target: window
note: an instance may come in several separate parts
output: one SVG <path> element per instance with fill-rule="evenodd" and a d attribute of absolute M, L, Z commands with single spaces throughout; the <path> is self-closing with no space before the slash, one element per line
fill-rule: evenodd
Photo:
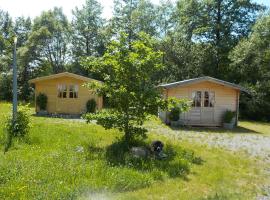
<path fill-rule="evenodd" d="M 78 98 L 78 85 L 70 85 L 69 88 L 69 98 Z"/>
<path fill-rule="evenodd" d="M 210 107 L 209 104 L 209 93 L 210 92 L 206 91 L 204 93 L 204 107 Z"/>
<path fill-rule="evenodd" d="M 214 92 L 206 91 L 202 92 L 204 91 L 196 91 L 192 92 L 192 101 L 193 99 L 192 107 L 214 107 L 215 101 L 215 94 Z M 203 93 L 203 97 L 202 95 Z"/>
<path fill-rule="evenodd" d="M 58 98 L 67 98 L 67 86 L 63 84 L 59 85 L 58 86 Z"/>
<path fill-rule="evenodd" d="M 192 98 L 193 100 L 192 107 L 201 107 L 201 98 L 202 92 L 200 91 L 195 91 L 193 92 L 192 93 Z"/>
<path fill-rule="evenodd" d="M 215 101 L 215 93 L 213 92 L 209 92 L 209 107 L 214 107 Z"/>

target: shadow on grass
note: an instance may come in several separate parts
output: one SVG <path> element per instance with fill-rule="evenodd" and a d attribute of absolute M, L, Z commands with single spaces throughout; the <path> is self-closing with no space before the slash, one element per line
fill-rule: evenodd
<path fill-rule="evenodd" d="M 246 128 L 241 126 L 238 126 L 231 130 L 226 129 L 219 127 L 201 127 L 197 126 L 189 127 L 184 126 L 182 127 L 170 127 L 170 129 L 175 130 L 183 130 L 187 132 L 191 131 L 194 132 L 200 132 L 217 133 L 226 133 L 243 134 L 262 134 L 262 133 L 249 129 Z"/>
<path fill-rule="evenodd" d="M 130 152 L 130 146 L 149 147 L 146 143 L 141 141 L 137 141 L 132 144 L 127 144 L 124 140 L 119 140 L 106 148 L 101 148 L 97 147 L 89 146 L 89 152 L 87 159 L 91 160 L 94 159 L 99 159 L 103 157 L 108 165 L 114 167 L 125 167 L 144 173 L 148 173 L 154 176 L 154 178 L 159 180 L 163 179 L 164 175 L 170 178 L 174 178 L 179 177 L 183 178 L 184 180 L 188 180 L 187 176 L 190 172 L 190 168 L 192 164 L 203 165 L 203 161 L 200 157 L 196 157 L 193 151 L 182 148 L 178 146 L 173 146 L 169 144 L 165 145 L 164 152 L 167 156 L 167 158 L 162 160 L 156 159 L 151 155 L 147 157 L 143 158 L 134 157 Z"/>
<path fill-rule="evenodd" d="M 82 119 L 81 116 L 83 115 L 71 114 L 32 114 L 32 116 L 36 117 L 51 118 L 66 119 Z"/>

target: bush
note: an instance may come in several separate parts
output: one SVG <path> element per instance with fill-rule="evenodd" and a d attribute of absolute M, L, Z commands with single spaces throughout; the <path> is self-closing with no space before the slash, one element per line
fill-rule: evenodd
<path fill-rule="evenodd" d="M 97 103 L 96 102 L 94 99 L 89 99 L 91 100 L 88 100 L 86 105 L 87 113 L 94 113 L 96 110 Z"/>
<path fill-rule="evenodd" d="M 225 112 L 223 116 L 223 122 L 226 123 L 231 123 L 233 118 L 235 117 L 236 113 L 232 111 L 229 110 L 225 111 Z"/>
<path fill-rule="evenodd" d="M 180 117 L 180 109 L 176 107 L 174 108 L 172 108 L 169 114 L 169 119 L 172 121 L 178 121 Z"/>
<path fill-rule="evenodd" d="M 5 129 L 7 133 L 7 137 L 5 149 L 5 153 L 10 147 L 12 142 L 12 138 L 15 137 L 24 137 L 28 134 L 30 127 L 30 121 L 29 108 L 26 106 L 20 106 L 15 120 L 13 120 L 12 116 L 9 116 L 5 124 Z"/>
<path fill-rule="evenodd" d="M 0 100 L 2 100 L 11 101 L 12 99 L 12 73 L 0 73 Z"/>
<path fill-rule="evenodd" d="M 37 97 L 36 102 L 38 106 L 40 109 L 41 110 L 46 110 L 47 106 L 47 103 L 48 99 L 46 94 L 42 93 L 40 93 Z"/>

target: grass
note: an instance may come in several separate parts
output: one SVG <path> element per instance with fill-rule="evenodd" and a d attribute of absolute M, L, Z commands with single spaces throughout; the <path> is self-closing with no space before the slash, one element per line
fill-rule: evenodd
<path fill-rule="evenodd" d="M 270 136 L 270 130 L 269 132 L 270 126 L 270 124 L 265 122 L 246 121 L 241 121 L 239 124 L 240 127 L 244 127 L 244 128 L 249 130 L 258 134 L 267 135 L 265 136 Z"/>
<path fill-rule="evenodd" d="M 154 139 L 160 139 L 164 141 L 166 146 L 165 151 L 168 155 L 168 159 L 161 161 L 150 159 L 137 159 L 132 157 L 125 151 L 125 147 L 120 140 L 121 134 L 116 130 L 105 130 L 101 127 L 93 124 L 87 124 L 71 120 L 36 117 L 31 117 L 32 127 L 28 137 L 22 141 L 15 140 L 13 145 L 7 154 L 0 153 L 0 199 L 130 199 L 186 199 L 190 200 L 205 199 L 253 199 L 260 191 L 259 186 L 266 181 L 261 171 L 262 163 L 220 149 L 210 148 L 197 144 L 184 141 L 174 141 L 164 136 L 158 136 L 154 133 L 149 134 L 149 139 L 136 145 L 144 145 Z M 3 149 L 3 134 L 4 116 L 12 110 L 9 103 L 0 103 L 0 148 Z M 252 126 L 253 122 L 244 122 L 243 126 Z M 257 130 L 265 130 L 259 124 Z M 152 121 L 151 123 L 160 123 Z"/>

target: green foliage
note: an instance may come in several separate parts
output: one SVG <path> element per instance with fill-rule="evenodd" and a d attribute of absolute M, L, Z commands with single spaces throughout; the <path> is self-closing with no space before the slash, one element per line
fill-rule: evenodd
<path fill-rule="evenodd" d="M 106 96 L 112 108 L 108 111 L 102 112 L 94 116 L 93 115 L 89 115 L 88 119 L 95 118 L 98 122 L 98 123 L 107 128 L 117 128 L 122 131 L 124 131 L 126 140 L 131 140 L 136 135 L 144 135 L 146 130 L 141 127 L 145 120 L 147 115 L 157 112 L 158 107 L 162 101 L 161 99 L 161 95 L 156 88 L 153 78 L 157 71 L 163 68 L 161 62 L 162 52 L 154 50 L 154 42 L 148 35 L 141 33 L 138 37 L 139 39 L 132 42 L 131 43 L 125 34 L 122 35 L 119 41 L 112 41 L 103 57 L 97 58 L 90 57 L 84 60 L 83 64 L 91 71 L 97 72 L 101 74 L 104 80 L 103 84 L 96 83 L 89 85 L 90 88 L 95 90 L 100 95 Z"/>
<path fill-rule="evenodd" d="M 7 134 L 6 141 L 5 150 L 4 150 L 6 153 L 11 146 L 12 144 L 12 139 L 15 137 L 21 138 L 25 137 L 28 133 L 30 128 L 30 122 L 29 107 L 27 106 L 19 106 L 19 107 L 15 120 L 14 120 L 12 116 L 9 116 L 6 121 L 5 125 L 5 129 Z"/>
<path fill-rule="evenodd" d="M 96 99 L 91 99 L 87 101 L 86 106 L 87 113 L 95 113 L 97 104 L 95 100 Z"/>
<path fill-rule="evenodd" d="M 155 71 L 151 78 L 153 84 L 157 85 L 161 83 L 181 80 L 206 75 L 245 85 L 252 91 L 252 98 L 247 95 L 242 98 L 240 108 L 243 116 L 254 119 L 269 120 L 269 84 L 269 54 L 268 23 L 269 13 L 265 13 L 258 19 L 259 14 L 266 8 L 250 0 L 233 1 L 229 0 L 180 0 L 175 2 L 168 0 L 162 1 L 157 5 L 148 0 L 114 0 L 112 19 L 108 20 L 102 18 L 102 8 L 98 0 L 86 0 L 84 5 L 80 8 L 74 8 L 71 23 L 60 8 L 55 8 L 43 12 L 33 20 L 28 17 L 19 17 L 13 20 L 7 12 L 0 10 L 0 99 L 11 100 L 11 71 L 14 33 L 18 36 L 17 50 L 18 76 L 18 91 L 19 99 L 30 101 L 32 92 L 27 80 L 40 76 L 67 71 L 102 80 L 106 79 L 102 71 L 90 69 L 85 69 L 80 62 L 81 57 L 92 56 L 94 62 L 112 47 L 115 39 L 121 40 L 123 31 L 126 35 L 126 43 L 120 43 L 126 47 L 132 46 L 132 42 L 139 40 L 141 31 L 153 36 L 152 47 L 155 52 L 159 50 L 165 53 L 158 57 L 164 67 Z M 251 29 L 256 20 L 256 25 Z M 123 58 L 121 62 L 126 63 Z"/>
<path fill-rule="evenodd" d="M 176 107 L 177 108 L 172 108 L 169 114 L 169 119 L 172 121 L 178 121 L 180 117 L 180 109 Z"/>
<path fill-rule="evenodd" d="M 40 109 L 41 110 L 46 110 L 47 106 L 47 103 L 48 99 L 47 95 L 43 93 L 39 93 L 37 97 L 36 98 L 36 102 L 38 106 Z"/>
<path fill-rule="evenodd" d="M 190 107 L 191 109 L 191 104 L 192 102 L 190 100 L 186 99 L 179 99 L 174 97 L 170 97 L 165 101 L 166 105 L 165 108 L 168 108 L 169 112 L 170 111 L 174 109 L 178 109 L 179 111 L 179 113 L 183 113 L 189 111 Z"/>
<path fill-rule="evenodd" d="M 127 33 L 128 41 L 130 42 L 134 40 L 138 39 L 139 32 L 144 32 L 152 36 L 157 35 L 157 26 L 156 28 L 157 20 L 157 15 L 158 11 L 152 2 L 143 0 L 144 1 L 138 0 L 129 1 L 123 0 L 115 0 L 114 3 L 114 14 L 109 27 L 112 35 L 117 37 L 121 36 L 121 32 Z"/>
<path fill-rule="evenodd" d="M 0 100 L 6 100 L 10 101 L 12 98 L 12 74 L 10 73 L 0 73 Z"/>
<path fill-rule="evenodd" d="M 171 137 L 167 134 L 160 135 L 170 130 L 164 126 L 158 129 L 152 130 L 146 143 L 138 142 L 133 145 L 146 146 L 153 140 L 160 140 L 165 142 L 165 151 L 170 159 L 161 161 L 148 159 L 137 159 L 130 156 L 125 146 L 117 139 L 121 133 L 116 130 L 107 130 L 94 124 L 89 124 L 57 118 L 47 118 L 31 116 L 32 126 L 30 130 L 28 142 L 21 143 L 18 139 L 13 141 L 14 149 L 6 155 L 0 152 L 0 197 L 5 200 L 22 199 L 32 200 L 37 199 L 87 199 L 91 198 L 134 199 L 146 199 L 150 196 L 154 199 L 162 198 L 170 200 L 180 199 L 184 200 L 197 199 L 205 199 L 223 194 L 231 200 L 235 199 L 239 200 L 254 199 L 256 194 L 260 193 L 260 189 L 252 184 L 238 184 L 251 182 L 259 186 L 269 180 L 263 174 L 253 172 L 260 172 L 264 165 L 239 154 L 233 154 L 220 148 L 207 148 L 198 141 L 188 142 L 177 137 Z M 269 136 L 270 123 L 246 122 L 240 122 L 245 131 L 252 130 Z M 11 104 L 0 102 L 0 137 L 4 131 L 4 117 L 11 109 Z M 220 129 L 204 129 L 205 133 L 210 134 L 214 137 L 220 133 Z M 191 135 L 194 129 L 180 130 L 186 135 Z M 236 128 L 233 133 L 243 136 L 243 132 Z M 0 139 L 0 149 L 4 145 Z M 78 147 L 83 147 L 83 151 L 78 151 Z M 200 164 L 200 156 L 205 162 Z M 156 121 L 150 123 L 154 128 Z M 204 190 L 208 193 L 202 193 L 202 184 Z M 34 108 L 30 109 L 34 113 Z"/>
<path fill-rule="evenodd" d="M 169 119 L 172 121 L 178 121 L 180 117 L 180 114 L 188 111 L 191 107 L 191 101 L 186 99 L 178 99 L 174 97 L 170 97 L 166 102 L 167 102 L 167 106 L 169 111 L 170 111 L 169 115 Z"/>
<path fill-rule="evenodd" d="M 69 69 L 73 73 L 85 75 L 98 79 L 100 78 L 98 74 L 92 73 L 84 69 L 82 65 L 80 65 L 79 60 L 81 57 L 88 56 L 100 56 L 104 54 L 105 48 L 105 44 L 109 37 L 105 33 L 105 21 L 102 17 L 102 12 L 103 10 L 100 3 L 95 0 L 86 0 L 84 5 L 80 9 L 77 7 L 72 10 L 73 16 L 71 23 L 71 28 L 72 32 L 71 37 L 71 55 L 74 61 L 73 62 Z"/>
<path fill-rule="evenodd" d="M 138 158 L 133 156 L 129 151 L 129 144 L 122 140 L 120 140 L 107 147 L 106 151 L 104 156 L 110 166 L 128 166 L 129 168 L 136 169 L 142 172 L 146 172 L 146 171 L 151 173 L 154 179 L 158 180 L 162 180 L 167 177 L 184 177 L 190 172 L 190 168 L 194 160 L 198 159 L 194 154 L 194 152 L 180 148 L 179 146 L 173 146 L 170 144 L 165 145 L 164 152 L 167 156 L 166 160 L 161 160 L 155 159 L 151 157 L 145 158 Z M 133 141 L 132 146 L 145 146 L 147 149 L 147 145 L 143 142 Z"/>
<path fill-rule="evenodd" d="M 234 111 L 226 110 L 223 115 L 223 122 L 226 123 L 231 123 L 233 118 L 237 115 L 236 114 Z"/>
<path fill-rule="evenodd" d="M 180 0 L 177 4 L 177 16 L 180 18 L 178 26 L 179 33 L 185 37 L 187 41 L 200 41 L 211 46 L 211 53 L 203 56 L 208 56 L 207 59 L 208 65 L 204 72 L 208 75 L 220 78 L 227 78 L 229 62 L 228 55 L 230 51 L 237 43 L 241 38 L 246 36 L 251 32 L 251 27 L 255 22 L 257 15 L 265 8 L 249 0 L 236 1 L 224 0 L 205 0 L 201 1 L 191 0 Z"/>
<path fill-rule="evenodd" d="M 31 59 L 31 63 L 39 63 L 40 65 L 39 67 L 45 65 L 50 68 L 51 72 L 56 73 L 63 72 L 65 69 L 67 61 L 68 50 L 67 46 L 70 39 L 70 25 L 68 21 L 61 8 L 55 8 L 48 11 L 43 11 L 42 14 L 35 19 L 33 24 L 32 31 L 26 44 L 27 44 L 24 48 L 25 53 L 30 54 L 33 52 Z"/>
<path fill-rule="evenodd" d="M 270 13 L 261 17 L 257 22 L 253 28 L 252 34 L 246 39 L 242 40 L 232 52 L 230 55 L 232 62 L 231 66 L 234 74 L 237 78 L 239 82 L 246 86 L 249 90 L 250 94 L 241 96 L 240 108 L 243 117 L 247 117 L 251 119 L 258 119 L 268 121 L 270 121 L 270 114 L 269 116 L 270 108 L 270 80 L 270 72 L 269 68 L 270 58 L 270 52 L 269 48 L 270 42 L 270 32 L 268 27 L 270 26 Z"/>

